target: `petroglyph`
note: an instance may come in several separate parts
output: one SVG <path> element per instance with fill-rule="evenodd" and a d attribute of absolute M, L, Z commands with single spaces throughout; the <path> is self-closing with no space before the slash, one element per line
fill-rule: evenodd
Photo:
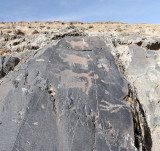
<path fill-rule="evenodd" d="M 83 50 L 87 48 L 88 48 L 88 43 L 83 41 L 71 41 L 70 43 L 73 49 L 77 49 L 77 47 L 82 49 Z"/>
<path fill-rule="evenodd" d="M 67 54 L 66 57 L 60 57 L 65 61 L 63 62 L 68 62 L 70 64 L 80 64 L 81 65 L 83 69 L 88 69 L 88 61 L 92 61 L 92 59 L 90 58 L 81 57 L 73 54 L 68 55 L 70 54 Z"/>
<path fill-rule="evenodd" d="M 87 95 L 92 85 L 92 79 L 94 79 L 94 77 L 93 76 L 89 76 L 91 72 L 91 71 L 88 73 L 76 73 L 71 70 L 63 70 L 65 71 L 61 71 L 59 75 L 60 75 L 61 79 L 61 81 L 65 86 L 75 88 L 80 88 L 84 91 L 82 92 L 85 92 Z M 79 82 L 76 81 L 79 80 Z"/>
<path fill-rule="evenodd" d="M 104 103 L 99 105 L 100 106 L 100 110 L 107 111 L 112 112 L 110 113 L 118 112 L 121 108 L 125 108 L 126 106 L 127 105 L 113 104 L 104 100 L 102 100 L 101 103 Z M 103 104 L 104 104 L 104 105 L 103 106 Z"/>

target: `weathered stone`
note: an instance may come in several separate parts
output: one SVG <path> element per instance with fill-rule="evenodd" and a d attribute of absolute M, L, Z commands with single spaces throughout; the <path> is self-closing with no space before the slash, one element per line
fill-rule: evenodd
<path fill-rule="evenodd" d="M 29 151 L 33 150 L 38 151 L 58 151 L 68 151 L 90 151 L 95 150 L 99 151 L 110 150 L 114 151 L 131 150 L 137 150 L 134 146 L 134 132 L 131 112 L 129 106 L 123 100 L 128 93 L 127 83 L 126 82 L 119 72 L 109 48 L 97 37 L 90 38 L 86 37 L 80 37 L 74 38 L 70 37 L 66 37 L 56 45 L 44 50 L 44 53 L 25 63 L 19 70 L 10 74 L 9 77 L 12 81 L 7 81 L 8 89 L 9 87 L 8 94 L 0 98 L 4 100 L 0 104 L 0 120 L 2 123 L 0 126 L 0 150 L 15 151 L 20 150 Z M 7 83 L 5 82 L 0 85 L 0 90 Z"/>
<path fill-rule="evenodd" d="M 17 30 L 18 34 L 18 36 L 15 32 L 15 35 L 7 35 L 2 37 L 4 38 L 0 39 L 0 55 L 3 55 L 3 53 L 1 53 L 1 50 L 7 50 L 7 53 L 11 51 L 14 52 L 21 52 L 27 50 L 36 50 L 40 48 L 42 48 L 47 45 L 53 41 L 58 40 L 56 39 L 61 39 L 66 36 L 82 36 L 86 35 L 85 33 L 81 31 L 74 27 L 72 28 L 67 27 L 59 30 L 51 31 L 43 31 L 38 33 L 35 29 L 34 33 L 31 33 L 31 35 L 26 35 L 28 36 L 23 35 L 20 30 Z"/>
<path fill-rule="evenodd" d="M 20 59 L 16 57 L 8 57 L 10 58 L 6 58 L 5 61 L 3 65 L 3 69 L 6 74 L 10 71 L 14 69 L 14 68 L 20 61 Z"/>
<path fill-rule="evenodd" d="M 32 111 L 27 109 L 29 100 L 28 96 L 36 93 L 33 86 L 43 88 L 46 93 L 51 96 L 52 103 L 53 105 L 49 111 L 49 113 L 53 112 L 59 115 L 59 105 L 54 97 L 56 93 L 55 88 L 49 85 L 46 79 L 52 79 L 48 75 L 48 71 L 52 71 L 54 77 L 57 77 L 55 70 L 61 72 L 64 68 L 59 68 L 59 60 L 56 66 L 51 63 L 47 65 L 44 63 L 43 58 L 38 59 L 35 63 L 41 62 L 41 67 L 34 65 L 34 56 L 40 55 L 44 56 L 43 52 L 49 52 L 44 47 L 49 44 L 50 44 L 52 50 L 59 54 L 59 50 L 63 52 L 61 56 L 64 60 L 65 53 L 69 56 L 73 56 L 73 52 L 78 56 L 85 53 L 88 55 L 92 54 L 96 56 L 101 56 L 104 61 L 105 55 L 100 51 L 104 52 L 104 50 L 111 51 L 115 59 L 114 59 L 123 77 L 125 77 L 128 81 L 128 91 L 124 99 L 129 103 L 132 114 L 134 129 L 130 130 L 134 135 L 134 144 L 139 151 L 147 150 L 148 151 L 160 151 L 160 125 L 159 107 L 160 85 L 159 81 L 160 63 L 160 56 L 159 52 L 160 48 L 160 39 L 157 37 L 150 37 L 154 35 L 159 36 L 158 27 L 151 29 L 148 24 L 140 26 L 140 24 L 132 26 L 128 24 L 115 25 L 106 25 L 106 23 L 95 23 L 91 24 L 85 23 L 81 26 L 82 23 L 52 22 L 37 22 L 29 23 L 25 22 L 13 23 L 2 23 L 0 24 L 2 32 L 0 39 L 0 101 L 4 100 L 0 106 L 0 117 L 4 117 L 2 121 L 0 118 L 0 125 L 7 125 L 6 128 L 11 137 L 17 135 L 19 131 L 19 127 L 14 125 L 8 124 L 11 121 L 15 122 L 16 117 L 15 113 L 21 105 L 25 109 L 19 114 L 25 115 L 28 113 L 27 117 L 32 117 Z M 89 83 L 85 82 L 85 78 L 73 78 L 69 73 L 66 76 L 70 75 L 69 80 L 71 84 L 75 82 L 78 86 L 73 98 L 63 102 L 67 106 L 61 108 L 67 110 L 68 116 L 65 120 L 72 121 L 73 125 L 68 128 L 68 133 L 65 133 L 65 141 L 70 141 L 69 136 L 72 136 L 72 129 L 78 116 L 78 115 L 69 116 L 70 110 L 75 107 L 74 101 L 78 99 L 78 95 L 81 95 L 81 98 L 87 102 L 95 101 L 91 96 L 96 96 L 89 94 L 90 98 L 86 100 L 79 90 L 83 91 L 89 91 L 87 88 Z M 114 144 L 108 137 L 110 138 L 110 134 L 108 130 L 99 132 L 103 135 L 104 138 L 97 136 L 97 125 L 91 132 L 96 135 L 96 142 L 97 142 L 92 150 L 101 150 L 101 148 L 106 148 L 102 150 L 111 150 L 115 147 L 108 148 L 107 142 Z M 88 73 L 88 62 L 92 64 L 91 60 L 84 64 L 81 62 L 86 62 L 84 59 L 80 59 L 74 56 L 69 59 L 65 58 L 66 67 L 71 67 L 78 75 L 77 71 L 86 70 L 85 74 L 93 75 Z M 46 128 L 44 133 L 39 135 L 39 128 L 28 133 L 36 133 L 40 136 L 54 140 L 54 144 L 62 143 L 57 139 L 58 132 L 53 139 L 53 132 L 51 131 L 59 126 L 55 125 L 53 129 L 51 128 L 53 124 L 58 123 L 52 121 L 48 127 L 44 124 Z M 15 57 L 20 58 L 21 62 L 13 69 L 12 67 L 13 72 L 8 72 L 8 66 L 5 73 L 3 69 L 11 53 Z M 61 39 L 68 36 L 84 36 L 87 32 L 87 36 L 97 36 L 100 38 L 90 38 L 84 37 L 72 39 L 73 38 L 64 38 L 56 47 L 51 45 L 51 43 L 56 43 Z M 36 150 L 34 147 L 38 140 L 31 144 L 28 139 L 25 145 L 28 150 Z M 68 124 L 64 120 L 64 116 L 59 116 L 63 119 L 60 120 L 63 126 L 63 133 Z M 72 143 L 74 144 L 72 150 L 77 150 L 79 144 L 75 145 L 77 134 L 73 132 L 76 136 Z M 80 100 L 81 104 L 76 104 L 76 111 L 82 110 L 80 105 L 85 102 Z M 106 66 L 99 64 L 97 66 L 107 71 L 111 71 Z M 22 120 L 27 119 L 22 116 L 22 119 L 17 117 L 18 124 L 21 125 Z M 88 105 L 86 102 L 86 108 L 87 118 L 89 113 L 94 113 L 88 109 Z M 40 120 L 38 120 L 29 125 L 39 126 Z M 23 33 L 18 35 L 14 32 L 19 28 Z M 40 112 L 34 114 L 36 118 L 40 116 L 45 117 Z M 30 75 L 34 76 L 30 80 L 30 84 L 27 83 L 27 80 Z M 39 33 L 33 35 L 32 33 L 35 29 L 39 31 Z M 20 102 L 20 97 L 24 100 L 28 100 L 23 105 L 21 100 Z M 47 109 L 43 102 L 40 109 Z M 47 68 L 39 72 L 39 68 L 43 68 L 43 64 Z M 15 141 L 10 141 L 12 137 L 8 140 L 9 144 L 14 144 Z M 90 135 L 82 133 L 79 137 L 88 136 Z M 39 97 L 41 91 L 37 90 L 36 95 Z M 112 90 L 114 92 L 120 90 L 113 87 Z M 21 87 L 24 95 L 19 95 Z M 11 107 L 5 112 L 4 108 L 8 108 L 8 106 L 13 106 L 13 108 Z M 29 138 L 33 139 L 32 135 L 25 135 Z M 87 144 L 86 138 L 81 144 Z M 87 27 L 94 25 L 94 30 Z M 92 134 L 91 136 L 88 143 L 92 142 Z M 14 94 L 9 98 L 10 91 Z M 83 122 L 78 122 L 77 125 L 78 127 Z M 90 122 L 90 126 L 91 128 L 94 122 Z M 23 121 L 22 127 L 24 128 L 25 122 Z M 124 139 L 119 137 L 117 141 Z M 127 31 L 130 26 L 132 30 Z M 3 112 L 9 116 L 5 117 Z M 6 134 L 6 141 L 9 137 Z M 41 72 L 45 73 L 41 77 Z M 94 59 L 93 60 L 95 67 L 96 65 Z M 24 132 L 21 137 L 24 138 Z M 45 144 L 51 144 L 51 141 Z M 42 148 L 37 150 L 46 150 Z M 31 64 L 32 68 L 28 69 Z M 36 49 L 33 51 L 29 51 L 32 49 Z M 110 60 L 106 64 L 110 64 Z M 111 88 L 107 85 L 107 89 Z M 45 97 L 44 100 L 49 101 Z M 8 101 L 8 105 L 4 105 Z M 61 119 L 57 117 L 53 119 Z M 64 140 L 61 136 L 60 140 Z M 24 150 L 23 147 L 19 150 Z M 112 79 L 110 77 L 107 81 Z M 101 94 L 103 97 L 103 90 Z M 37 101 L 36 96 L 34 100 Z M 17 102 L 14 100 L 18 98 Z M 66 48 L 68 52 L 65 52 Z M 30 105 L 32 106 L 34 101 Z M 70 131 L 71 135 L 68 134 Z M 98 73 L 100 69 L 97 70 Z M 99 85 L 104 85 L 100 83 Z M 35 108 L 33 110 L 35 113 Z M 12 148 L 7 150 L 12 150 Z"/>
<path fill-rule="evenodd" d="M 125 36 L 118 35 L 120 36 L 118 36 L 115 38 L 113 38 L 113 43 L 115 47 L 116 45 L 116 47 L 120 45 L 129 45 L 136 44 L 141 47 L 149 50 L 159 50 L 160 48 L 160 38 L 152 37 L 147 37 L 135 35 Z"/>
<path fill-rule="evenodd" d="M 160 38 L 151 37 L 151 38 L 146 39 L 143 44 L 143 48 L 145 48 L 151 50 L 159 50 L 160 48 Z"/>
<path fill-rule="evenodd" d="M 160 137 L 160 129 L 159 122 L 160 124 L 159 107 L 159 88 L 160 70 L 160 66 L 159 62 L 160 58 L 160 52 L 158 51 L 150 50 L 146 50 L 146 47 L 144 47 L 144 44 L 141 46 L 145 48 L 145 49 L 143 49 L 138 46 L 134 44 L 133 45 L 117 46 L 114 53 L 115 55 L 116 60 L 120 68 L 119 68 L 129 82 L 131 86 L 131 90 L 134 95 L 134 97 L 132 97 L 134 104 L 134 110 L 139 117 L 137 118 L 139 122 L 139 126 L 141 130 L 139 132 L 142 134 L 139 134 L 142 139 L 141 143 L 145 145 L 140 149 L 145 150 L 143 149 L 148 150 L 159 151 Z M 153 42 L 152 40 L 151 43 Z M 150 49 L 152 48 L 147 48 Z"/>
<path fill-rule="evenodd" d="M 0 78 L 4 77 L 5 75 L 4 71 L 3 70 L 4 57 L 2 56 L 0 56 Z"/>
<path fill-rule="evenodd" d="M 6 75 L 12 70 L 13 70 L 16 65 L 20 62 L 20 59 L 16 57 L 7 56 L 3 57 L 5 56 L 0 56 L 0 78 L 2 78 Z"/>

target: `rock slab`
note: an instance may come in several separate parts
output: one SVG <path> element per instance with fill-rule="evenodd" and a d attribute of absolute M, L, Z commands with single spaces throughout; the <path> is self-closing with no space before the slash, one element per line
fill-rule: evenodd
<path fill-rule="evenodd" d="M 10 74 L 10 86 L 7 94 L 0 103 L 0 150 L 5 151 L 82 151 L 112 151 L 137 150 L 134 146 L 134 131 L 132 117 L 130 107 L 123 100 L 128 93 L 127 83 L 126 82 L 119 72 L 109 48 L 97 37 L 65 37 L 55 46 L 53 46 L 45 50 L 43 54 L 29 61 L 19 68 L 19 70 Z M 4 87 L 5 83 L 2 83 L 0 87 Z"/>

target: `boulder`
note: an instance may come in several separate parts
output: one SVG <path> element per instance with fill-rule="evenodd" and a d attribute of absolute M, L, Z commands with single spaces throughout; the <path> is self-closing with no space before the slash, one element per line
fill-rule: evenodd
<path fill-rule="evenodd" d="M 8 77 L 4 77 L 3 80 L 8 82 L 1 82 L 0 89 L 1 93 L 0 98 L 0 150 L 13 151 L 21 150 L 22 151 L 67 151 L 65 150 L 72 151 L 102 151 L 106 150 L 115 151 L 122 151 L 126 150 L 133 151 L 137 150 L 134 143 L 134 130 L 131 110 L 128 103 L 123 100 L 128 94 L 128 89 L 127 82 L 120 73 L 116 65 L 110 49 L 106 46 L 104 42 L 97 37 L 65 37 L 55 45 L 43 50 L 43 53 L 38 54 L 32 59 L 20 66 L 18 70 L 9 74 Z M 7 89 L 4 95 L 2 89 L 7 84 Z"/>
<path fill-rule="evenodd" d="M 144 150 L 142 149 L 148 150 L 159 151 L 160 147 L 159 148 L 160 140 L 160 116 L 159 112 L 160 104 L 160 97 L 159 99 L 160 93 L 159 89 L 160 87 L 160 66 L 159 62 L 160 58 L 160 52 L 156 50 L 159 48 L 157 47 L 153 50 L 153 46 L 155 42 L 156 41 L 149 40 L 145 40 L 148 41 L 145 46 L 145 41 L 144 44 L 143 42 L 142 48 L 139 46 L 135 44 L 125 45 L 121 45 L 117 46 L 114 53 L 115 58 L 121 72 L 128 81 L 131 86 L 130 91 L 133 94 L 129 96 L 129 100 L 132 100 L 131 106 L 133 106 L 134 110 L 133 112 L 140 116 L 135 120 L 135 124 L 138 121 L 139 129 L 139 134 L 137 134 L 141 139 L 142 144 L 147 144 L 140 149 Z M 147 47 L 144 47 L 150 44 L 151 47 L 145 48 Z"/>
<path fill-rule="evenodd" d="M 0 78 L 2 78 L 6 75 L 12 70 L 13 70 L 16 65 L 20 62 L 20 59 L 16 57 L 8 56 L 0 56 Z"/>

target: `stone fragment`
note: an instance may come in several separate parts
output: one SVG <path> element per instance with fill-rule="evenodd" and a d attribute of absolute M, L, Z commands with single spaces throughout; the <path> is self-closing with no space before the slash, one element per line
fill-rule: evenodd
<path fill-rule="evenodd" d="M 2 78 L 6 75 L 12 70 L 13 70 L 16 65 L 20 62 L 20 59 L 16 57 L 6 56 L 7 57 L 1 56 L 0 57 L 0 78 Z"/>

